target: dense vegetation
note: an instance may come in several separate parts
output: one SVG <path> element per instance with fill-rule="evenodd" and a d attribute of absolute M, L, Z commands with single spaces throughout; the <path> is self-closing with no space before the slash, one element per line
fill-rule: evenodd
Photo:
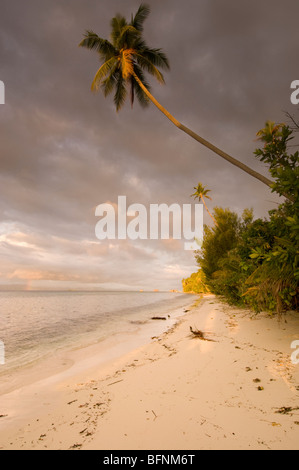
<path fill-rule="evenodd" d="M 189 278 L 185 279 L 182 280 L 183 288 L 184 292 L 189 293 L 209 293 L 210 291 L 205 281 L 205 277 L 201 269 L 197 272 L 192 274 Z"/>
<path fill-rule="evenodd" d="M 272 191 L 284 196 L 285 200 L 277 209 L 270 211 L 267 219 L 254 219 L 252 210 L 246 209 L 241 217 L 228 209 L 215 208 L 213 215 L 217 223 L 211 227 L 205 226 L 203 245 L 201 250 L 195 253 L 199 268 L 199 278 L 198 289 L 194 288 L 193 292 L 203 292 L 207 288 L 215 294 L 224 296 L 230 304 L 249 306 L 256 311 L 264 310 L 279 313 L 287 309 L 298 309 L 299 282 L 299 269 L 298 265 L 299 255 L 299 177 L 298 152 L 289 155 L 288 145 L 293 136 L 293 131 L 285 124 L 276 125 L 271 122 L 267 122 L 266 127 L 257 134 L 264 143 L 264 147 L 255 151 L 256 157 L 268 165 L 270 173 L 274 181 Z M 190 289 L 191 281 L 197 279 L 195 274 L 182 282 L 184 290 Z"/>

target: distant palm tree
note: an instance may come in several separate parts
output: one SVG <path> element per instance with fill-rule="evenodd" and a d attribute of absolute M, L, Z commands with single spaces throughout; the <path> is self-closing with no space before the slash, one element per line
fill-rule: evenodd
<path fill-rule="evenodd" d="M 149 6 L 141 4 L 135 16 L 132 15 L 130 23 L 122 15 L 116 15 L 111 21 L 111 41 L 102 38 L 92 31 L 86 31 L 84 37 L 79 46 L 94 50 L 98 53 L 103 63 L 98 70 L 93 80 L 91 88 L 96 92 L 101 87 L 105 97 L 114 91 L 114 102 L 118 112 L 127 98 L 128 86 L 130 90 L 131 105 L 133 105 L 135 94 L 142 106 L 148 105 L 150 101 L 178 128 L 232 164 L 241 169 L 270 187 L 274 182 L 253 170 L 243 163 L 232 157 L 201 137 L 197 134 L 182 124 L 167 111 L 151 94 L 149 85 L 146 81 L 144 71 L 154 76 L 160 83 L 164 83 L 164 78 L 159 69 L 169 69 L 168 59 L 161 49 L 155 49 L 149 48 L 142 37 L 143 24 L 150 12 Z"/>
<path fill-rule="evenodd" d="M 211 200 L 211 197 L 207 195 L 210 191 L 210 190 L 205 188 L 200 182 L 197 187 L 194 187 L 195 191 L 191 196 L 192 197 L 193 197 L 196 199 L 202 200 L 203 203 L 208 213 L 214 222 L 217 227 L 218 227 L 218 224 L 213 216 L 210 212 L 205 202 L 204 197 L 204 195 L 207 199 Z"/>
<path fill-rule="evenodd" d="M 282 135 L 281 130 L 285 124 L 281 123 L 282 124 L 276 124 L 275 122 L 268 120 L 266 123 L 265 128 L 264 128 L 257 132 L 258 140 L 261 140 L 265 142 L 266 147 L 267 143 L 271 143 L 276 137 L 280 137 Z"/>

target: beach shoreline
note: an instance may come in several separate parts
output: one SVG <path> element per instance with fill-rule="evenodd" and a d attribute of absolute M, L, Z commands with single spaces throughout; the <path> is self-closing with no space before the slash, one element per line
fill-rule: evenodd
<path fill-rule="evenodd" d="M 103 330 L 96 330 L 93 334 L 81 335 L 79 342 L 76 336 L 66 343 L 61 343 L 58 348 L 54 346 L 53 351 L 47 351 L 41 356 L 27 363 L 11 367 L 6 370 L 0 367 L 0 397 L 28 385 L 57 376 L 57 382 L 63 374 L 67 376 L 77 374 L 79 370 L 83 371 L 91 367 L 90 363 L 100 366 L 116 358 L 124 355 L 128 352 L 150 341 L 152 336 L 159 335 L 172 326 L 185 310 L 189 309 L 197 295 L 184 296 L 191 298 L 182 306 L 172 306 L 171 315 L 162 310 L 157 314 L 164 317 L 166 321 L 158 322 L 151 319 L 151 314 L 140 313 L 140 318 L 136 314 L 130 319 L 126 318 L 127 326 L 116 324 L 114 331 L 107 331 L 103 336 Z M 155 304 L 152 310 L 156 311 Z"/>
<path fill-rule="evenodd" d="M 100 367 L 91 354 L 74 374 L 61 373 L 59 380 L 51 378 L 27 385 L 1 397 L 0 420 L 0 449 L 99 449 L 110 450 L 141 449 L 145 450 L 188 449 L 298 449 L 299 397 L 299 366 L 291 363 L 291 342 L 299 338 L 299 320 L 295 314 L 290 314 L 281 322 L 264 314 L 256 316 L 247 311 L 229 307 L 213 296 L 207 296 L 182 316 L 165 332 L 131 350 L 108 361 Z M 204 331 L 204 340 L 196 337 L 190 331 L 190 327 Z"/>

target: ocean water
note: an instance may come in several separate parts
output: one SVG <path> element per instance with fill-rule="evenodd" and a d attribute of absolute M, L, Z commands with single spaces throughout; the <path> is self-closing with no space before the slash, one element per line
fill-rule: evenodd
<path fill-rule="evenodd" d="M 137 334 L 145 328 L 153 324 L 152 316 L 167 316 L 167 322 L 161 321 L 167 327 L 177 314 L 184 312 L 183 307 L 191 304 L 193 299 L 190 295 L 164 292 L 34 292 L 0 292 L 0 344 L 4 345 L 5 351 L 5 359 L 4 364 L 0 364 L 0 377 L 6 374 L 25 367 L 61 350 L 74 349 L 101 342 L 114 335 L 121 334 Z"/>

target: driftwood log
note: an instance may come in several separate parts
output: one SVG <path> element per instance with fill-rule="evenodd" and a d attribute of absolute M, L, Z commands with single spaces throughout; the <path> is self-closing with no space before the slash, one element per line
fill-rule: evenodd
<path fill-rule="evenodd" d="M 154 320 L 166 320 L 166 317 L 163 317 L 155 316 L 150 319 Z"/>

